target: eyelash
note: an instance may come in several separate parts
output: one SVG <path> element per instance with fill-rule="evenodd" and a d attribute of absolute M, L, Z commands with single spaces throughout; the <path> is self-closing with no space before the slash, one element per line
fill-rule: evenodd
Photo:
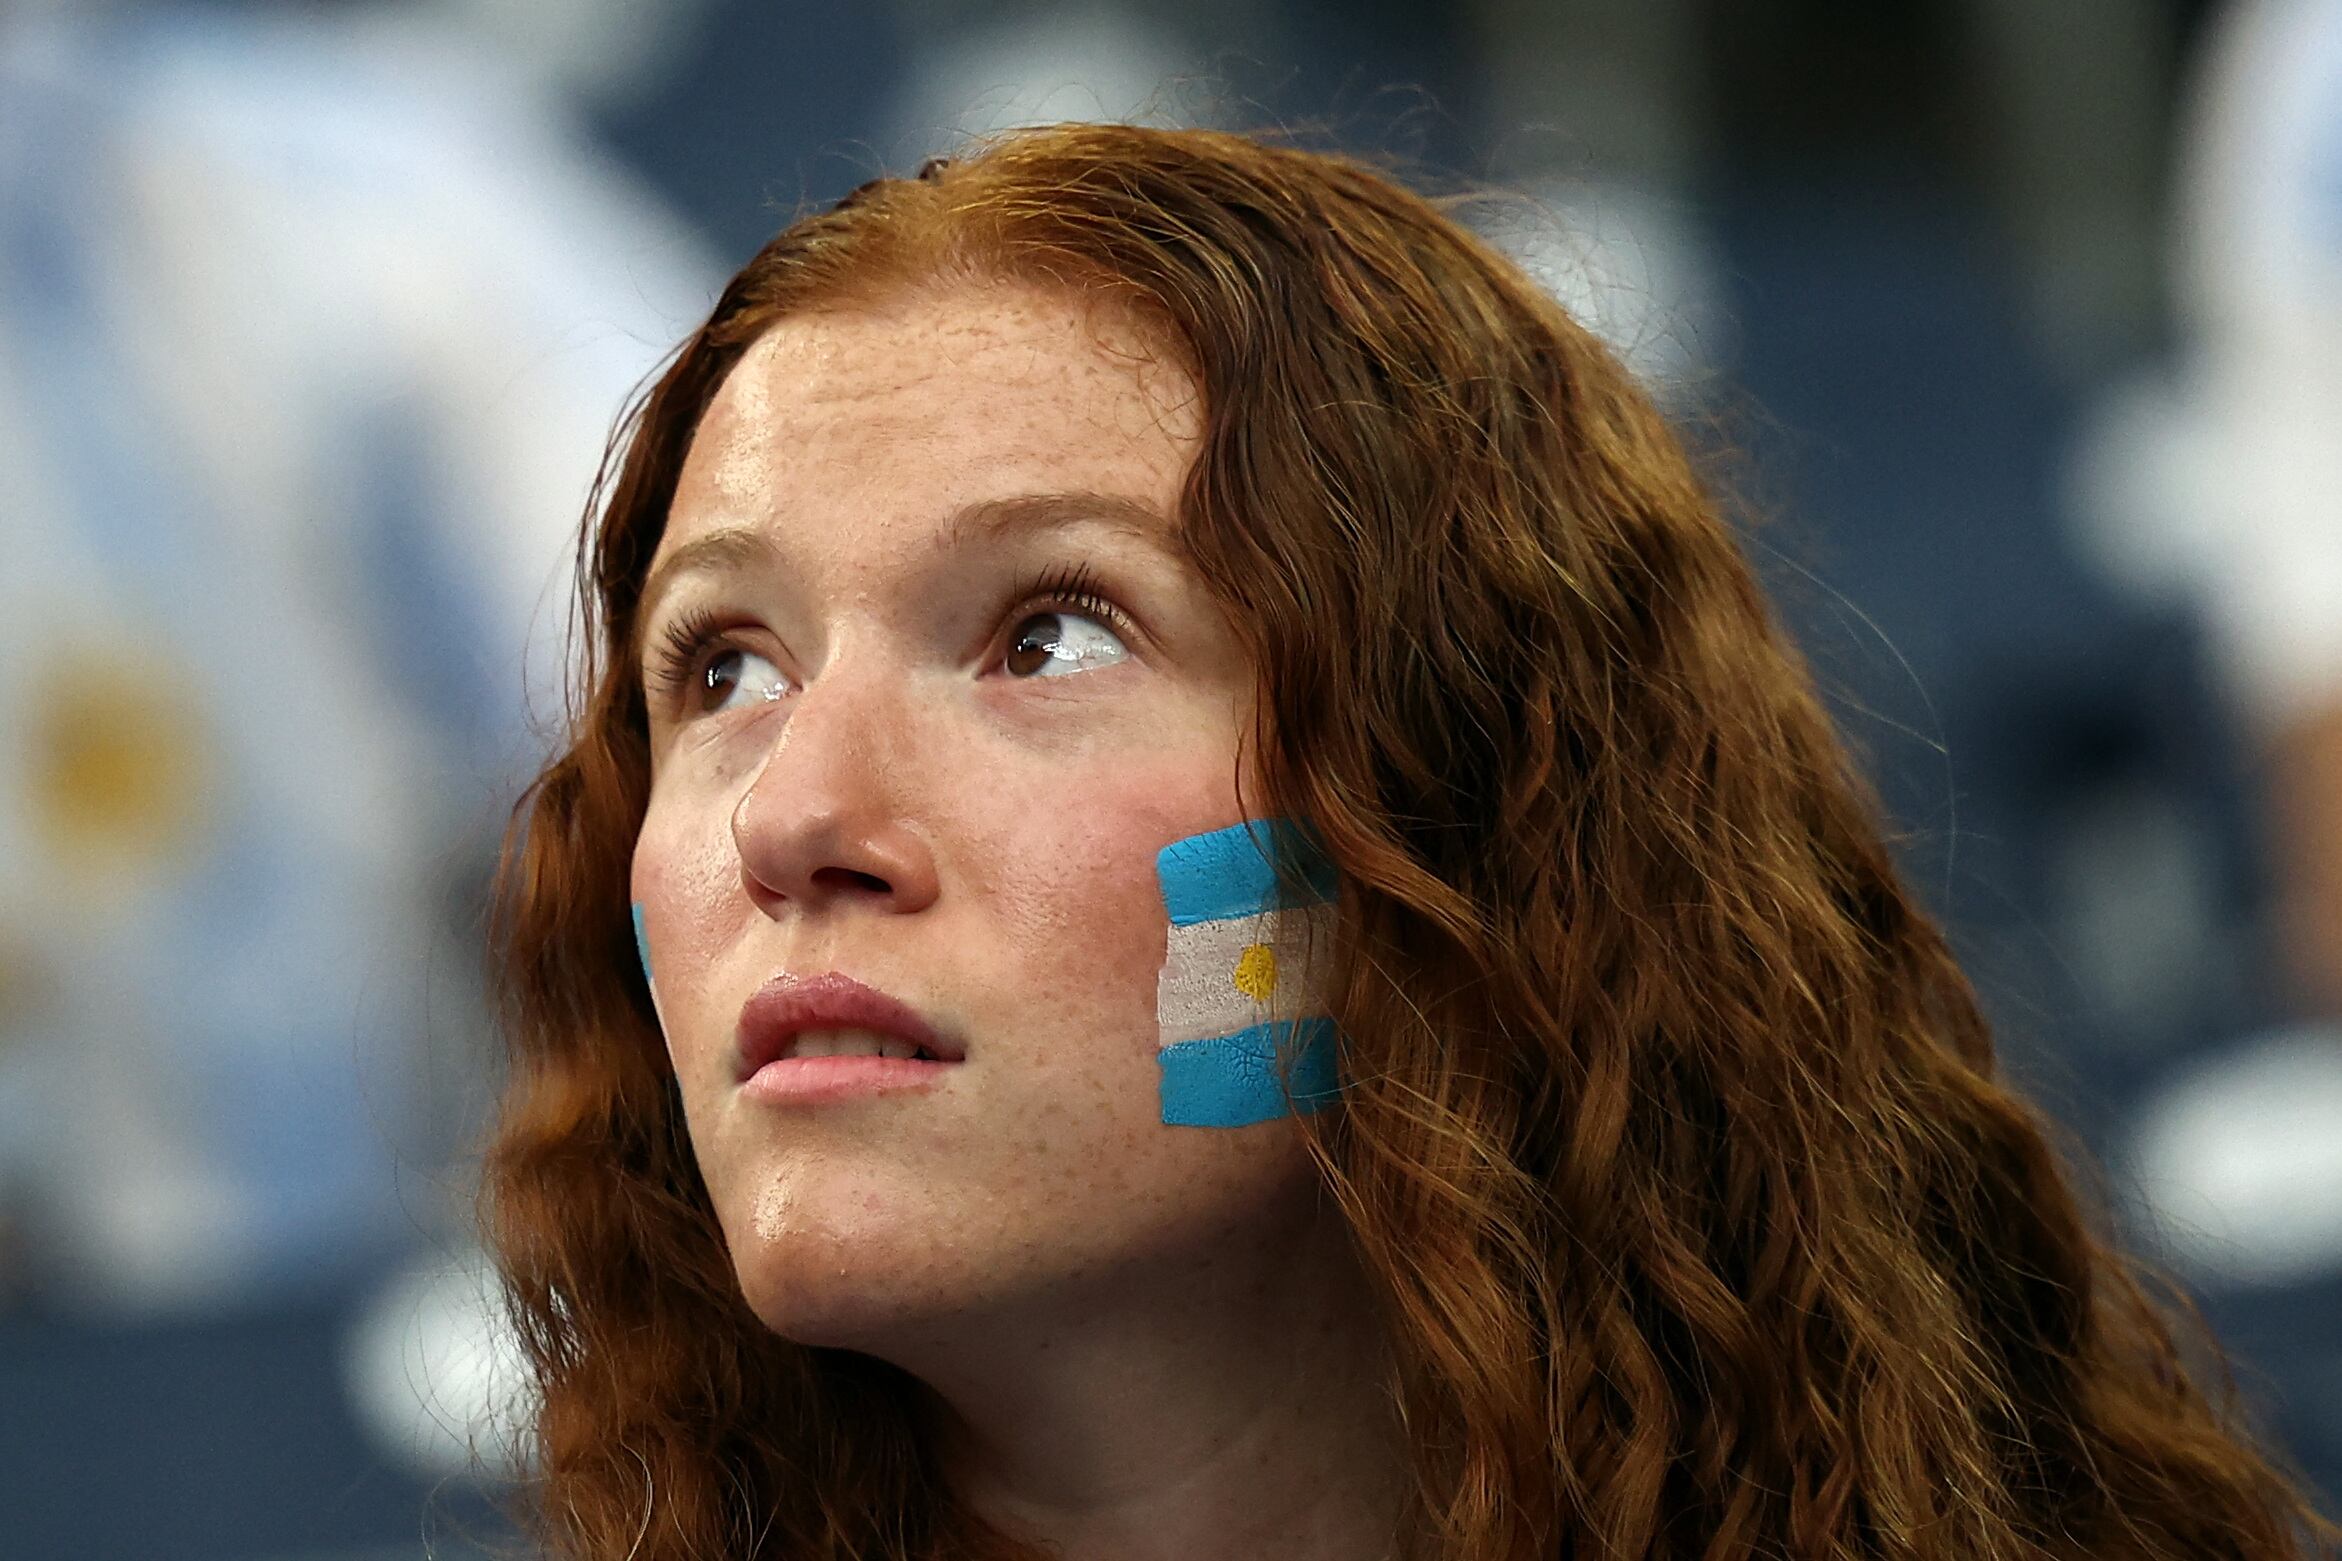
<path fill-rule="evenodd" d="M 1087 564 L 1047 567 L 1004 596 L 1003 601 L 1023 603 L 1013 610 L 1012 627 L 1031 617 L 1060 609 L 1099 619 L 1127 639 L 1132 627 L 1127 615 L 1099 592 L 1093 568 Z M 681 693 L 695 680 L 704 653 L 722 641 L 729 629 L 716 612 L 701 605 L 683 609 L 666 627 L 645 669 L 647 681 L 661 696 Z"/>
<path fill-rule="evenodd" d="M 713 610 L 696 605 L 681 611 L 665 628 L 660 645 L 645 667 L 648 682 L 661 694 L 679 693 L 694 679 L 701 655 L 722 638 L 726 628 Z"/>

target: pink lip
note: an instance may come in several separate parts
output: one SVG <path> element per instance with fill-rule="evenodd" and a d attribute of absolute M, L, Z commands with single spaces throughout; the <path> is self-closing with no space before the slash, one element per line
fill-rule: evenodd
<path fill-rule="evenodd" d="M 964 1059 L 964 1047 L 939 1032 L 910 1007 L 837 971 L 807 977 L 777 976 L 760 988 L 743 1007 L 737 1030 L 738 1078 L 747 1094 L 762 1100 L 812 1103 L 863 1094 L 932 1087 L 945 1068 Z M 928 1058 L 906 1059 L 860 1056 L 796 1058 L 788 1054 L 796 1035 L 809 1029 L 863 1029 L 909 1041 L 928 1054 Z"/>

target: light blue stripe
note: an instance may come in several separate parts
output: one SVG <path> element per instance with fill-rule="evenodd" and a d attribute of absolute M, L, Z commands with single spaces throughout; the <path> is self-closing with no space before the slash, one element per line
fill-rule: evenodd
<path fill-rule="evenodd" d="M 1171 924 L 1184 926 L 1333 901 L 1339 877 L 1332 863 L 1312 843 L 1303 827 L 1286 820 L 1253 820 L 1213 832 L 1187 837 L 1165 846 L 1158 854 L 1158 877 Z M 1284 883 L 1263 848 L 1273 849 L 1295 881 Z"/>
<path fill-rule="evenodd" d="M 631 917 L 638 954 L 646 983 L 650 988 L 655 1003 L 656 999 L 655 980 L 645 926 L 644 909 L 641 903 L 635 901 L 631 906 Z"/>
<path fill-rule="evenodd" d="M 1223 1128 L 1239 1127 L 1321 1109 L 1338 1097 L 1336 1032 L 1332 1018 L 1323 1016 L 1254 1026 L 1231 1035 L 1176 1043 L 1159 1050 L 1161 1119 L 1166 1125 Z M 1290 1105 L 1278 1071 L 1281 1039 L 1292 1056 Z"/>

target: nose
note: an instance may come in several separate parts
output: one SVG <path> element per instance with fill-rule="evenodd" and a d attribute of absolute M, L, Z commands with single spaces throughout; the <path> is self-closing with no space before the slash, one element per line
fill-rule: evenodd
<path fill-rule="evenodd" d="M 832 684 L 800 691 L 785 727 L 732 812 L 731 825 L 745 892 L 769 916 L 792 902 L 800 913 L 857 899 L 894 912 L 914 912 L 932 903 L 938 892 L 936 865 L 928 841 L 905 820 L 899 801 L 915 758 L 899 707 L 869 689 Z"/>

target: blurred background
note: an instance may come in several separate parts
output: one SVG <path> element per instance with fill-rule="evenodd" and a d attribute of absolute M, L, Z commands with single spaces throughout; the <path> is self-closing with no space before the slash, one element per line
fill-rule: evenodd
<path fill-rule="evenodd" d="M 524 1400 L 468 1227 L 471 1165 L 496 1082 L 478 972 L 482 897 L 503 815 L 559 717 L 571 536 L 614 414 L 762 240 L 797 211 L 989 128 L 1064 117 L 1304 128 L 1315 143 L 1383 155 L 1430 187 L 1512 192 L 1469 210 L 1647 378 L 1735 494 L 1750 549 L 1890 804 L 1905 866 L 1970 963 L 2016 1073 L 2098 1163 L 2115 1217 L 2200 1297 L 2268 1434 L 2329 1493 L 2342 1492 L 2342 0 L 1124 0 L 1120 3 L 426 0 L 410 4 L 6 0 L 0 33 L 0 1556 L 349 1561 L 481 1553 Z"/>

